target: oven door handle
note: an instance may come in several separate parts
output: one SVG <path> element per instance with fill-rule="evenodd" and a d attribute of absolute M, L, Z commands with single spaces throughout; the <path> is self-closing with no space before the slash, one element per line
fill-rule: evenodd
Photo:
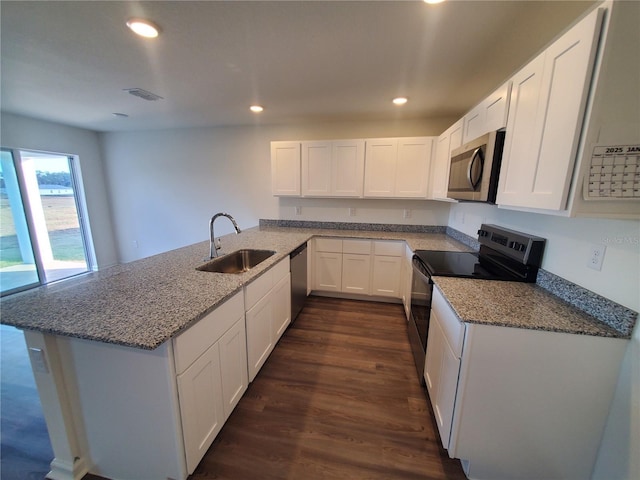
<path fill-rule="evenodd" d="M 426 276 L 421 270 L 414 265 L 413 266 L 413 270 L 414 274 L 418 274 L 421 279 L 427 284 L 432 283 L 430 279 L 430 277 Z"/>

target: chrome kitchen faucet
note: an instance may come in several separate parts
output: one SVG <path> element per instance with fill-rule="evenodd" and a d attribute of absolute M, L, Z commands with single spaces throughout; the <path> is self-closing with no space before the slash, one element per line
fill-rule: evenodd
<path fill-rule="evenodd" d="M 218 250 L 221 249 L 221 245 L 215 245 L 214 223 L 217 218 L 222 216 L 228 218 L 232 223 L 234 227 L 237 234 L 241 233 L 241 231 L 237 224 L 235 220 L 230 214 L 226 213 L 217 213 L 211 218 L 209 223 L 210 243 L 210 254 L 209 258 L 212 259 L 218 257 Z"/>

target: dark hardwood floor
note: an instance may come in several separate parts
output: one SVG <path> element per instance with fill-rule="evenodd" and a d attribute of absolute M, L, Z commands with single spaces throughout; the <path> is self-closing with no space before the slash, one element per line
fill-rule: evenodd
<path fill-rule="evenodd" d="M 1 324 L 0 332 L 0 478 L 10 480 L 41 480 L 49 471 L 49 464 L 53 458 L 53 454 L 36 387 L 30 364 L 23 333 L 12 327 Z"/>
<path fill-rule="evenodd" d="M 442 448 L 424 391 L 419 385 L 406 334 L 406 323 L 402 307 L 397 305 L 314 297 L 310 297 L 297 321 L 287 330 L 274 351 L 238 405 L 190 480 L 221 479 L 280 479 L 417 479 L 428 480 L 465 478 L 458 461 L 450 459 Z M 19 384 L 17 363 L 5 362 L 9 337 L 3 336 L 2 478 L 34 480 L 45 477 L 52 455 L 41 413 L 30 416 L 24 408 L 25 403 L 39 402 L 34 384 L 28 399 L 4 388 L 8 381 Z M 23 359 L 27 368 L 26 348 L 18 342 Z M 9 423 L 18 420 L 22 430 L 15 430 Z M 102 480 L 99 476 L 87 475 L 83 480 Z M 20 411 L 8 407 L 11 400 Z M 16 449 L 23 449 L 24 454 L 15 454 Z"/>
<path fill-rule="evenodd" d="M 223 428 L 190 480 L 217 479 L 457 479 L 465 479 L 459 461 L 450 459 L 442 448 L 424 391 L 419 385 L 406 333 L 406 322 L 403 309 L 398 305 L 314 297 L 310 297 L 297 321 L 289 328 Z"/>

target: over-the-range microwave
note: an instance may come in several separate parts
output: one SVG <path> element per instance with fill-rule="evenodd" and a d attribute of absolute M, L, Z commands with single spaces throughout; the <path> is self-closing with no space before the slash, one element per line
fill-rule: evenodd
<path fill-rule="evenodd" d="M 497 191 L 499 174 L 505 135 L 505 131 L 494 131 L 471 141 L 452 151 L 448 187 L 448 197 L 456 200 L 495 203 Z"/>

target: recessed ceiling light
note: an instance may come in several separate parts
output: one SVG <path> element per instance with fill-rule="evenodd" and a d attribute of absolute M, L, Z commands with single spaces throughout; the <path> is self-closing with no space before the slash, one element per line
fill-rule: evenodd
<path fill-rule="evenodd" d="M 258 105 L 252 105 L 251 107 L 250 105 L 250 110 L 254 113 L 258 113 L 263 112 L 264 108 L 262 106 Z"/>
<path fill-rule="evenodd" d="M 393 99 L 393 103 L 396 105 L 403 105 L 407 103 L 408 99 L 405 97 L 398 97 Z"/>
<path fill-rule="evenodd" d="M 135 33 L 146 38 L 156 38 L 159 34 L 160 29 L 159 26 L 150 21 L 145 19 L 135 18 L 131 18 L 126 23 L 129 28 Z"/>

